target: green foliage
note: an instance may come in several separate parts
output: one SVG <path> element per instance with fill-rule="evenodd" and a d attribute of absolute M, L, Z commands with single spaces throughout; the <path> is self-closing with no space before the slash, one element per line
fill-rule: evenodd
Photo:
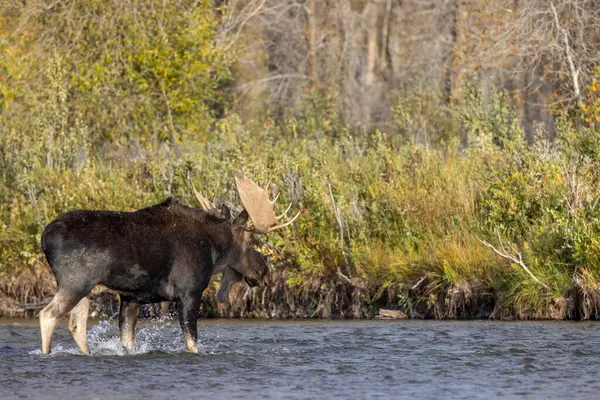
<path fill-rule="evenodd" d="M 448 142 L 460 136 L 459 129 L 457 123 L 461 122 L 450 114 L 454 110 L 447 106 L 440 92 L 430 88 L 404 89 L 397 94 L 395 103 L 392 109 L 394 124 L 398 131 L 399 136 L 406 141 L 417 143 L 429 143 Z"/>
<path fill-rule="evenodd" d="M 600 127 L 600 66 L 596 66 L 593 72 L 593 77 L 586 87 L 584 99 L 579 104 L 582 118 L 588 126 L 596 128 Z"/>
<path fill-rule="evenodd" d="M 0 48 L 7 56 L 0 58 L 0 69 L 10 72 L 8 79 L 0 79 L 2 98 L 7 113 L 22 117 L 27 113 L 20 106 L 40 107 L 51 97 L 57 95 L 53 87 L 48 87 L 43 67 L 51 59 L 61 61 L 51 85 L 61 84 L 61 106 L 69 112 L 61 118 L 78 118 L 89 130 L 93 143 L 122 146 L 136 140 L 143 146 L 155 146 L 160 142 L 178 143 L 182 140 L 206 140 L 210 124 L 228 108 L 230 101 L 223 88 L 231 79 L 230 68 L 234 55 L 219 48 L 216 38 L 217 19 L 213 17 L 210 3 L 183 0 L 170 2 L 156 1 L 131 2 L 86 0 L 74 3 L 59 2 L 48 7 L 31 2 L 7 7 L 4 23 L 9 29 L 0 32 Z"/>
<path fill-rule="evenodd" d="M 456 109 L 458 117 L 464 126 L 468 137 L 474 139 L 475 144 L 480 146 L 490 142 L 502 148 L 509 146 L 521 146 L 524 139 L 524 131 L 513 106 L 507 98 L 508 94 L 495 88 L 488 94 L 489 98 L 485 102 L 483 91 L 469 81 L 466 85 L 464 98 L 459 103 Z"/>
<path fill-rule="evenodd" d="M 565 295 L 574 283 L 594 291 L 600 278 L 600 170 L 600 143 L 593 124 L 580 124 L 567 115 L 558 119 L 556 141 L 547 140 L 542 130 L 535 144 L 528 146 L 515 111 L 504 91 L 491 91 L 487 98 L 472 83 L 465 88 L 463 97 L 448 105 L 433 91 L 407 91 L 398 94 L 393 132 L 349 126 L 336 111 L 334 94 L 314 91 L 290 117 L 244 121 L 229 110 L 230 100 L 222 89 L 230 79 L 231 53 L 216 42 L 216 20 L 207 2 L 104 2 L 88 0 L 71 4 L 58 2 L 49 9 L 15 5 L 0 21 L 0 84 L 2 108 L 0 115 L 0 274 L 7 276 L 23 268 L 45 268 L 39 245 L 42 228 L 60 213 L 75 208 L 133 210 L 175 196 L 192 206 L 191 182 L 207 195 L 241 210 L 233 179 L 241 171 L 263 184 L 271 180 L 282 204 L 290 202 L 302 212 L 299 220 L 285 231 L 270 235 L 263 247 L 277 264 L 286 266 L 287 284 L 301 289 L 315 278 L 329 280 L 347 276 L 375 288 L 375 299 L 394 284 L 413 283 L 426 276 L 434 285 L 477 285 L 496 294 L 508 304 L 541 312 L 553 299 Z M 482 244 L 483 239 L 517 256 L 547 288 L 537 282 L 519 265 L 513 264 Z M 34 15 L 19 31 L 9 15 L 24 15 L 25 11 Z M 398 303 L 413 301 L 402 296 Z"/>

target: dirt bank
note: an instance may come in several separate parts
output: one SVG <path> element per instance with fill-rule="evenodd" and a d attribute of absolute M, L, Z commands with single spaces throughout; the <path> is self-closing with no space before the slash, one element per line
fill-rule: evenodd
<path fill-rule="evenodd" d="M 570 291 L 563 296 L 550 300 L 543 311 L 517 307 L 503 303 L 501 296 L 477 282 L 460 285 L 441 282 L 424 277 L 416 282 L 392 285 L 383 288 L 365 281 L 354 279 L 349 281 L 336 278 L 316 278 L 301 287 L 288 286 L 283 271 L 274 275 L 270 287 L 249 288 L 243 282 L 234 286 L 229 297 L 229 304 L 218 303 L 215 296 L 219 286 L 219 278 L 214 279 L 205 293 L 201 307 L 201 317 L 285 319 L 294 318 L 353 319 L 388 318 L 429 319 L 540 319 L 564 320 L 598 319 L 600 315 L 600 292 L 587 293 L 575 280 Z M 31 270 L 23 271 L 9 278 L 0 278 L 0 317 L 35 317 L 56 291 L 56 286 L 50 272 Z M 89 295 L 92 303 L 91 316 L 97 318 L 106 318 L 118 312 L 118 294 L 99 286 Z M 175 310 L 174 304 L 162 303 L 142 307 L 141 317 L 161 317 L 172 315 Z"/>

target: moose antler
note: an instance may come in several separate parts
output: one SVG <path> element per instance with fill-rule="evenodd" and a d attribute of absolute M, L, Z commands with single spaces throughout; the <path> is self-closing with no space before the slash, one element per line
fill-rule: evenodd
<path fill-rule="evenodd" d="M 236 184 L 239 196 L 244 206 L 250 217 L 255 232 L 262 233 L 267 233 L 287 226 L 294 222 L 300 215 L 300 211 L 291 219 L 277 226 L 277 222 L 287 214 L 291 207 L 291 203 L 288 207 L 285 212 L 277 217 L 274 211 L 274 206 L 278 196 L 272 201 L 269 199 L 268 192 L 260 187 L 251 180 L 247 178 L 239 179 L 236 178 Z"/>
<path fill-rule="evenodd" d="M 197 199 L 204 211 L 208 212 L 216 209 L 216 206 L 209 200 L 196 190 L 196 189 L 193 183 L 192 184 L 193 191 Z"/>

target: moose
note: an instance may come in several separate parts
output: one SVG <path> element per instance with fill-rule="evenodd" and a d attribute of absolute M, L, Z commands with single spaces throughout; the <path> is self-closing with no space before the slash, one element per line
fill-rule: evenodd
<path fill-rule="evenodd" d="M 119 324 L 121 344 L 129 351 L 133 351 L 137 318 L 141 304 L 165 301 L 176 302 L 180 325 L 188 352 L 198 353 L 197 322 L 201 297 L 214 273 L 223 272 L 222 281 L 218 296 L 220 302 L 227 298 L 232 283 L 243 280 L 251 287 L 268 282 L 269 270 L 265 259 L 253 246 L 253 235 L 267 233 L 287 226 L 296 220 L 300 212 L 286 222 L 278 224 L 289 211 L 291 204 L 282 215 L 276 216 L 274 209 L 277 197 L 271 201 L 267 190 L 261 188 L 246 177 L 236 180 L 236 187 L 245 210 L 232 220 L 231 211 L 224 203 L 219 209 L 192 187 L 203 210 L 186 206 L 173 199 L 132 212 L 93 210 L 74 210 L 61 215 L 47 225 L 42 235 L 41 245 L 58 285 L 57 294 L 39 314 L 43 354 L 50 353 L 53 332 L 58 320 L 70 312 L 68 329 L 82 353 L 89 354 L 86 333 L 89 305 L 88 295 L 95 286 L 102 285 L 120 294 Z"/>

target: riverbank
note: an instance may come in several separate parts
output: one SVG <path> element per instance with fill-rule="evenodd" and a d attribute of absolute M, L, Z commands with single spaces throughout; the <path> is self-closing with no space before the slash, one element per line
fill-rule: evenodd
<path fill-rule="evenodd" d="M 41 147 L 31 153 L 23 137 L 35 140 L 37 131 L 0 137 L 0 295 L 4 315 L 32 316 L 56 290 L 40 245 L 43 228 L 61 213 L 76 209 L 133 211 L 176 196 L 184 205 L 199 206 L 191 191 L 193 185 L 218 204 L 228 204 L 235 214 L 242 210 L 234 179 L 242 173 L 264 185 L 271 180 L 270 197 L 278 196 L 278 213 L 291 203 L 293 213 L 300 212 L 299 218 L 285 229 L 256 237 L 256 245 L 277 272 L 272 287 L 249 291 L 242 285 L 233 290 L 230 307 L 218 307 L 212 286 L 203 305 L 204 316 L 279 318 L 375 318 L 381 309 L 399 310 L 405 318 L 594 319 L 600 315 L 600 168 L 600 146 L 596 133 L 563 117 L 552 142 L 546 137 L 531 145 L 524 140 L 523 131 L 501 94 L 489 107 L 468 99 L 454 105 L 447 124 L 466 124 L 471 140 L 466 144 L 456 139 L 434 146 L 418 144 L 375 130 L 367 132 L 347 124 L 334 113 L 323 115 L 317 103 L 310 105 L 314 118 L 243 121 L 234 113 L 216 122 L 204 140 L 187 140 L 175 145 L 115 146 L 83 154 L 75 143 L 68 154 L 82 154 L 81 164 L 69 155 L 70 164 L 48 164 L 48 152 Z M 105 315 L 117 309 L 114 295 L 99 292 L 92 295 L 96 312 Z"/>
<path fill-rule="evenodd" d="M 344 105 L 353 97 L 331 82 L 318 80 L 319 63 L 312 62 L 305 79 L 282 73 L 281 91 L 259 90 L 251 108 L 239 107 L 254 92 L 236 61 L 251 56 L 235 46 L 225 45 L 232 27 L 223 30 L 223 17 L 237 7 L 213 9 L 214 2 L 140 2 L 121 8 L 120 3 L 92 2 L 89 7 L 38 7 L 36 2 L 15 2 L 0 14 L 0 64 L 0 94 L 0 307 L 4 315 L 33 316 L 56 290 L 40 245 L 43 228 L 60 214 L 75 209 L 133 211 L 173 198 L 197 208 L 193 186 L 218 205 L 225 204 L 236 214 L 243 211 L 234 178 L 243 174 L 266 187 L 281 214 L 289 203 L 299 218 L 286 228 L 254 239 L 277 273 L 272 287 L 251 290 L 237 286 L 228 307 L 217 306 L 212 286 L 203 305 L 204 315 L 271 318 L 375 318 L 383 308 L 390 318 L 594 319 L 600 311 L 600 69 L 587 69 L 570 104 L 557 102 L 565 93 L 562 77 L 545 107 L 543 120 L 527 113 L 526 104 L 538 103 L 505 79 L 488 81 L 479 65 L 449 87 L 445 72 L 441 87 L 423 75 L 368 89 L 369 74 L 334 73 L 336 83 L 359 78 L 359 92 L 381 89 L 390 102 L 372 115 Z M 92 295 L 95 313 L 107 315 L 116 309 L 115 295 L 98 291 Z M 286 93 L 299 83 L 292 102 L 272 103 L 270 95 Z M 256 51 L 266 72 L 281 62 Z"/>
<path fill-rule="evenodd" d="M 478 283 L 459 285 L 439 282 L 425 276 L 414 283 L 391 285 L 384 288 L 358 280 L 333 280 L 315 279 L 303 288 L 294 288 L 286 282 L 285 273 L 280 272 L 273 275 L 272 284 L 268 287 L 249 288 L 244 282 L 234 285 L 230 293 L 229 304 L 218 303 L 216 296 L 219 286 L 219 278 L 214 278 L 204 294 L 201 306 L 201 317 L 206 318 L 312 319 L 459 319 L 463 320 L 480 319 L 505 320 L 596 320 L 600 315 L 600 293 L 588 293 L 575 283 L 567 294 L 549 301 L 545 309 L 529 309 L 504 302 L 498 294 Z M 34 318 L 57 290 L 49 273 L 39 272 L 35 275 L 30 271 L 11 280 L 0 280 L 0 317 Z M 97 287 L 89 296 L 91 302 L 90 317 L 103 319 L 114 316 L 119 310 L 119 299 L 117 294 L 103 287 Z M 175 304 L 169 302 L 142 306 L 140 316 L 148 318 L 168 318 L 176 315 Z"/>

